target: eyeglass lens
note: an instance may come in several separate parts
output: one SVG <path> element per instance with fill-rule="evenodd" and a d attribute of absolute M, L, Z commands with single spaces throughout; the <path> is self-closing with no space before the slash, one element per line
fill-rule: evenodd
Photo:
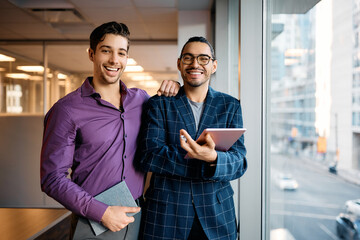
<path fill-rule="evenodd" d="M 210 56 L 206 55 L 199 55 L 196 57 L 193 56 L 189 54 L 184 54 L 182 57 L 182 62 L 185 64 L 192 64 L 194 60 L 194 58 L 196 58 L 198 63 L 201 65 L 207 65 L 209 62 L 211 58 Z"/>

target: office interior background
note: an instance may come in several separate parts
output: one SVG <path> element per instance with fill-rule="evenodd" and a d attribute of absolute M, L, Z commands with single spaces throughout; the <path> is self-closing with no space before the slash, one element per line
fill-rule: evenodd
<path fill-rule="evenodd" d="M 58 209 L 63 207 L 40 191 L 40 155 L 44 115 L 57 100 L 79 87 L 86 77 L 92 74 L 92 65 L 87 56 L 88 38 L 93 28 L 107 21 L 125 22 L 131 31 L 130 59 L 122 79 L 128 87 L 139 87 L 154 95 L 162 80 L 169 79 L 180 81 L 176 64 L 181 48 L 189 37 L 199 35 L 207 37 L 213 44 L 218 62 L 218 70 L 211 80 L 211 87 L 240 99 L 242 106 L 245 132 L 245 144 L 247 148 L 248 170 L 241 179 L 232 182 L 239 226 L 239 239 L 245 240 L 310 239 L 337 239 L 336 218 L 342 214 L 350 214 L 345 207 L 345 201 L 360 199 L 360 0 L 196 0 L 51 0 L 0 0 L 0 210 L 15 209 Z"/>

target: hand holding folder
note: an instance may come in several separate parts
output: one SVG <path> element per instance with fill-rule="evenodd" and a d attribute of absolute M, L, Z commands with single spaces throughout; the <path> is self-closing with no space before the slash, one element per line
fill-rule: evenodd
<path fill-rule="evenodd" d="M 95 197 L 95 199 L 96 199 L 110 206 L 121 206 L 134 207 L 138 207 L 132 195 L 125 182 L 123 181 L 106 190 Z M 100 223 L 90 220 L 89 221 L 89 222 L 96 236 L 108 230 L 105 226 Z M 128 216 L 132 216 L 136 214 L 137 213 L 127 213 Z"/>
<path fill-rule="evenodd" d="M 101 223 L 107 228 L 111 231 L 108 232 L 118 232 L 123 229 L 127 227 L 127 226 L 135 221 L 135 217 L 128 215 L 132 215 L 137 213 L 140 211 L 140 207 L 115 206 L 109 206 L 106 210 L 102 217 Z"/>

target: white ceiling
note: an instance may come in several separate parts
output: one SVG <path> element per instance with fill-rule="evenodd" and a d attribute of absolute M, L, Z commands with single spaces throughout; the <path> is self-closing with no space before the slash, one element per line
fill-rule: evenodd
<path fill-rule="evenodd" d="M 69 73 L 75 73 L 92 74 L 92 65 L 87 56 L 86 51 L 89 45 L 88 40 L 91 31 L 97 26 L 105 22 L 112 21 L 124 22 L 129 27 L 131 34 L 131 40 L 130 55 L 148 72 L 156 75 L 162 79 L 177 79 L 176 60 L 178 56 L 177 38 L 178 26 L 178 10 L 211 10 L 215 0 L 0 0 L 0 54 L 10 54 L 18 59 L 23 57 L 33 64 L 35 62 L 42 63 L 43 55 L 42 46 L 38 44 L 45 40 L 47 41 L 49 66 Z M 273 0 L 273 13 L 304 13 L 320 0 Z"/>
<path fill-rule="evenodd" d="M 131 35 L 130 57 L 132 57 L 148 72 L 159 74 L 166 78 L 165 74 L 170 73 L 169 78 L 177 77 L 176 61 L 178 54 L 177 42 L 178 22 L 178 10 L 210 10 L 214 0 L 92 0 L 0 0 L 0 53 L 26 58 L 41 63 L 43 58 L 42 46 L 38 44 L 47 39 L 49 65 L 70 73 L 91 73 L 93 67 L 87 57 L 86 50 L 89 44 L 88 39 L 91 32 L 95 27 L 105 22 L 112 21 L 122 22 L 128 25 Z"/>

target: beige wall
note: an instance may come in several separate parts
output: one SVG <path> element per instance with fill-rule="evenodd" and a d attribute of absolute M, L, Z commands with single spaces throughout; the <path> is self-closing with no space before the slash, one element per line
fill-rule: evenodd
<path fill-rule="evenodd" d="M 57 203 L 41 192 L 40 183 L 40 154 L 42 141 L 43 127 L 43 116 L 0 116 L 0 180 L 0 207 L 60 207 Z"/>

